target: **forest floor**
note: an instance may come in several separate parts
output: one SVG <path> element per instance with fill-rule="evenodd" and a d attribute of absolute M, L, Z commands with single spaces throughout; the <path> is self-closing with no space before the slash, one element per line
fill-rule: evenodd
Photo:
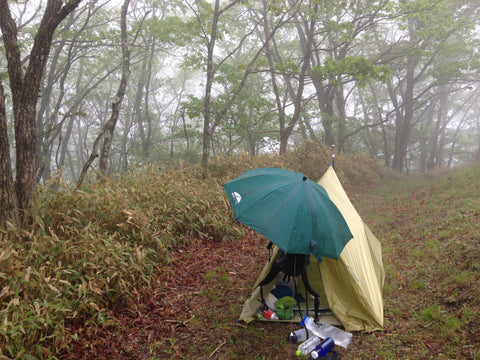
<path fill-rule="evenodd" d="M 477 301 L 480 295 L 478 249 L 480 241 L 477 225 L 480 221 L 479 186 L 468 193 L 453 189 L 457 194 L 449 193 L 448 178 L 446 183 L 391 185 L 350 189 L 349 196 L 359 212 L 382 244 L 386 276 L 384 290 L 385 330 L 368 334 L 356 332 L 348 349 L 335 348 L 342 359 L 480 359 L 480 306 Z M 288 359 L 295 358 L 296 345 L 290 345 L 287 340 L 288 333 L 298 328 L 297 324 L 256 321 L 247 326 L 237 322 L 244 301 L 268 258 L 267 241 L 248 231 L 248 237 L 236 242 L 199 241 L 180 246 L 170 252 L 171 264 L 160 269 L 151 286 L 131 295 L 130 301 L 116 307 L 114 312 L 100 322 L 79 328 L 78 341 L 73 345 L 77 351 L 63 357 L 67 359 L 130 359 L 143 360 L 166 359 Z"/>

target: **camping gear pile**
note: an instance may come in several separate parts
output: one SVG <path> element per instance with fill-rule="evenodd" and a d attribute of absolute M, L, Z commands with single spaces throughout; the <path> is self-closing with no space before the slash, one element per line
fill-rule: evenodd
<path fill-rule="evenodd" d="M 383 330 L 383 308 L 382 289 L 385 275 L 383 266 L 380 243 L 363 221 L 349 199 L 331 165 L 317 184 L 302 174 L 275 168 L 256 169 L 248 171 L 224 186 L 236 219 L 271 240 L 271 257 L 264 267 L 242 309 L 239 319 L 249 324 L 266 310 L 275 311 L 278 319 L 299 322 L 305 316 L 314 315 L 314 321 L 343 327 L 346 332 Z M 314 309 L 308 304 L 313 299 Z"/>

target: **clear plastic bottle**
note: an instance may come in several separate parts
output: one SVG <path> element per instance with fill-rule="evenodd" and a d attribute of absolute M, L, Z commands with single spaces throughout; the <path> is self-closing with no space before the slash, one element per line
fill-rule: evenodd
<path fill-rule="evenodd" d="M 310 356 L 314 359 L 325 356 L 335 345 L 335 343 L 333 339 L 329 337 L 328 337 L 315 347 Z"/>
<path fill-rule="evenodd" d="M 306 340 L 298 346 L 296 353 L 297 356 L 303 355 L 307 355 L 314 350 L 316 346 L 320 344 L 322 340 L 319 337 L 315 336 L 311 336 Z"/>
<path fill-rule="evenodd" d="M 309 331 L 305 328 L 301 328 L 290 333 L 288 339 L 290 343 L 296 343 L 304 341 L 307 339 L 307 331 Z"/>
<path fill-rule="evenodd" d="M 353 335 L 338 328 L 332 325 L 319 321 L 315 322 L 313 318 L 305 316 L 300 323 L 301 325 L 306 327 L 309 330 L 315 335 L 323 339 L 330 337 L 334 340 L 335 345 L 337 345 L 346 348 L 350 343 L 352 339 Z"/>
<path fill-rule="evenodd" d="M 278 299 L 271 293 L 270 292 L 265 300 L 265 304 L 267 305 L 268 309 L 276 312 L 276 306 L 275 304 Z"/>

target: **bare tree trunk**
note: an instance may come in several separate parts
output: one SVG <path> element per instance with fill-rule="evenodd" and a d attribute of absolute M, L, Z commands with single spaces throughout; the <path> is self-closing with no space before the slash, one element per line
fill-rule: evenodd
<path fill-rule="evenodd" d="M 54 142 L 61 132 L 62 125 L 63 121 L 59 122 L 58 120 L 60 109 L 65 93 L 65 81 L 69 70 L 71 66 L 72 48 L 72 43 L 64 38 L 59 41 L 52 54 L 48 73 L 42 81 L 43 85 L 41 91 L 42 97 L 40 101 L 40 105 L 36 116 L 37 120 L 37 177 L 38 181 L 43 180 L 45 182 L 50 179 L 51 165 L 51 155 Z M 69 42 L 70 44 L 68 51 L 67 61 L 63 64 L 59 64 L 60 56 Z M 59 87 L 60 93 L 55 104 L 53 105 L 52 90 L 55 83 Z M 76 17 L 71 13 L 63 30 L 69 30 L 75 21 Z M 59 68 L 62 68 L 62 70 L 59 77 Z M 50 107 L 54 108 L 50 112 Z"/>
<path fill-rule="evenodd" d="M 18 209 L 23 220 L 31 221 L 30 215 L 35 211 L 34 198 L 37 192 L 36 163 L 37 146 L 36 141 L 36 110 L 41 82 L 45 66 L 51 47 L 55 30 L 68 14 L 75 10 L 81 0 L 70 0 L 65 3 L 57 0 L 48 0 L 45 11 L 36 33 L 25 74 L 23 72 L 20 49 L 20 45 L 17 40 L 18 36 L 18 30 L 14 19 L 11 14 L 7 0 L 0 0 L 0 27 L 2 32 L 12 97 L 15 125 L 16 169 L 15 188 Z M 1 192 L 6 191 L 2 187 Z"/>
<path fill-rule="evenodd" d="M 408 56 L 408 65 L 405 80 L 405 84 L 406 88 L 404 93 L 402 95 L 402 105 L 397 104 L 396 109 L 396 127 L 395 140 L 394 155 L 392 167 L 399 172 L 403 173 L 405 169 L 405 165 L 408 147 L 410 139 L 411 127 L 413 116 L 413 110 L 414 102 L 413 98 L 414 92 L 414 86 L 416 81 L 414 75 L 415 67 L 418 62 L 419 61 Z M 391 98 L 393 101 L 393 97 L 391 94 Z"/>
<path fill-rule="evenodd" d="M 116 98 L 112 105 L 112 113 L 110 118 L 102 128 L 94 142 L 91 153 L 83 167 L 76 185 L 76 189 L 80 188 L 92 163 L 99 155 L 97 152 L 101 140 L 105 137 L 102 154 L 103 158 L 103 164 L 101 158 L 100 170 L 105 171 L 108 158 L 108 154 L 111 144 L 111 139 L 117 121 L 119 116 L 120 106 L 124 96 L 129 73 L 129 59 L 130 53 L 127 47 L 126 38 L 126 16 L 130 0 L 125 0 L 121 10 L 122 52 L 123 53 L 122 62 L 123 66 L 122 71 L 122 76 Z M 106 138 L 110 136 L 110 140 Z M 106 146 L 109 149 L 105 150 Z"/>
<path fill-rule="evenodd" d="M 265 51 L 269 66 L 270 75 L 273 89 L 275 96 L 276 107 L 279 114 L 279 126 L 280 140 L 279 155 L 285 155 L 287 151 L 288 141 L 294 128 L 301 120 L 301 113 L 303 109 L 303 92 L 308 69 L 310 68 L 310 60 L 314 31 L 314 20 L 305 23 L 305 31 L 299 25 L 298 29 L 302 46 L 303 58 L 303 62 L 300 71 L 298 75 L 297 88 L 293 87 L 288 76 L 284 75 L 283 79 L 285 83 L 286 90 L 286 94 L 281 94 L 279 83 L 277 79 L 277 71 L 275 68 L 275 61 L 281 61 L 275 41 L 273 36 L 278 28 L 278 24 L 274 29 L 270 30 L 268 18 L 264 15 L 263 23 L 265 40 Z M 285 100 L 290 97 L 294 107 L 294 111 L 288 123 L 285 111 Z M 269 6 L 268 2 L 263 1 L 263 7 L 266 15 Z M 299 4 L 292 1 L 289 8 L 293 9 Z M 300 23 L 294 11 L 293 17 Z M 315 12 L 317 6 L 315 5 Z"/>
<path fill-rule="evenodd" d="M 212 87 L 215 71 L 213 64 L 213 53 L 217 37 L 217 28 L 220 14 L 219 7 L 219 0 L 215 0 L 214 10 L 210 36 L 207 43 L 207 68 L 205 94 L 203 109 L 204 112 L 203 117 L 203 147 L 201 164 L 203 168 L 207 168 L 210 153 L 211 139 L 213 135 L 211 128 L 211 99 Z"/>
<path fill-rule="evenodd" d="M 142 62 L 142 68 L 141 73 L 138 80 L 137 91 L 134 107 L 135 120 L 137 124 L 140 137 L 141 144 L 142 150 L 142 155 L 145 159 L 149 157 L 149 143 L 146 136 L 145 131 L 144 116 L 148 115 L 146 110 L 143 110 L 142 102 L 144 90 L 147 82 L 147 76 L 151 76 L 147 73 L 148 57 L 145 57 Z"/>
<path fill-rule="evenodd" d="M 65 133 L 62 139 L 58 145 L 61 146 L 60 153 L 60 158 L 57 165 L 61 170 L 65 164 L 65 159 L 67 155 L 68 149 L 68 144 L 70 141 L 73 128 L 74 121 L 83 99 L 104 80 L 112 73 L 121 66 L 114 68 L 106 73 L 94 83 L 90 85 L 87 89 L 78 94 L 77 93 L 71 108 L 66 112 L 71 115 L 68 124 L 67 124 Z M 78 73 L 76 86 L 75 87 L 77 90 L 81 88 L 80 84 L 83 77 L 83 66 L 81 62 L 80 64 L 79 73 Z"/>
<path fill-rule="evenodd" d="M 474 161 L 477 163 L 480 163 L 480 132 L 477 136 L 477 151 L 475 155 Z M 480 129 L 480 121 L 477 120 L 477 129 Z M 453 150 L 452 151 L 453 153 Z"/>
<path fill-rule="evenodd" d="M 271 37 L 271 33 L 268 19 L 265 15 L 263 21 L 263 25 L 265 36 L 265 51 L 266 55 L 269 65 L 270 76 L 272 85 L 273 92 L 275 96 L 275 101 L 279 119 L 280 134 L 285 127 L 286 120 L 285 105 L 282 94 L 280 93 L 280 89 L 277 78 L 277 72 L 275 71 L 274 56 L 273 50 L 270 45 L 271 43 L 275 45 L 273 37 L 271 41 L 267 40 Z M 264 10 L 266 15 L 268 6 L 267 1 L 263 1 Z M 286 80 L 288 84 L 288 79 L 286 79 Z"/>
<path fill-rule="evenodd" d="M 447 100 L 448 94 L 445 88 L 443 92 L 440 96 L 438 103 L 438 107 L 437 118 L 434 123 L 430 139 L 430 147 L 428 157 L 426 164 L 427 169 L 432 169 L 438 165 L 440 161 L 439 157 L 441 149 L 440 150 L 439 144 L 442 131 L 443 125 L 446 121 L 448 114 L 448 107 Z"/>
<path fill-rule="evenodd" d="M 247 78 L 250 74 L 251 68 L 260 55 L 265 45 L 260 48 L 248 64 L 239 85 L 233 90 L 231 96 L 222 108 L 216 113 L 212 115 L 211 108 L 212 87 L 216 71 L 213 62 L 213 53 L 217 38 L 218 22 L 221 15 L 229 9 L 239 3 L 239 0 L 232 0 L 220 10 L 219 5 L 219 0 L 216 0 L 214 13 L 212 23 L 210 27 L 210 37 L 207 42 L 207 77 L 203 110 L 204 110 L 203 142 L 202 157 L 201 164 L 204 169 L 208 168 L 208 160 L 212 149 L 213 135 L 217 127 L 225 116 L 240 93 L 245 86 Z M 249 35 L 249 33 L 240 40 L 241 45 Z M 227 56 L 232 56 L 234 52 L 241 48 L 238 46 L 236 50 Z"/>
<path fill-rule="evenodd" d="M 180 117 L 182 121 L 182 125 L 186 143 L 185 155 L 184 156 L 186 161 L 188 162 L 189 158 L 190 140 L 187 127 L 185 116 L 185 109 L 182 108 L 179 112 Z"/>
<path fill-rule="evenodd" d="M 10 152 L 7 128 L 7 121 L 5 105 L 5 98 L 2 84 L 0 80 L 0 227 L 3 227 L 7 221 L 16 222 L 18 215 L 16 199 L 14 188 L 13 173 L 12 175 Z"/>
<path fill-rule="evenodd" d="M 311 20 L 309 25 L 306 42 L 306 47 L 303 54 L 303 63 L 298 78 L 298 84 L 296 96 L 293 100 L 294 112 L 287 126 L 280 130 L 280 146 L 279 155 L 285 155 L 287 151 L 288 140 L 295 126 L 299 121 L 303 107 L 303 92 L 311 55 L 311 51 L 313 40 L 315 25 L 315 20 Z"/>
<path fill-rule="evenodd" d="M 122 6 L 121 13 L 121 37 L 122 59 L 122 75 L 118 90 L 116 95 L 115 100 L 112 104 L 112 113 L 110 118 L 106 125 L 106 129 L 103 147 L 100 155 L 99 166 L 100 173 L 106 173 L 108 160 L 111 148 L 114 131 L 119 117 L 120 109 L 125 93 L 130 72 L 130 51 L 128 47 L 127 30 L 127 20 L 126 22 L 128 8 L 130 0 L 125 0 Z"/>

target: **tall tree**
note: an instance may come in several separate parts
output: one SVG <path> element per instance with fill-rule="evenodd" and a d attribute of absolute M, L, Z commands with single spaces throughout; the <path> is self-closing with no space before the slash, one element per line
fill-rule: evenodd
<path fill-rule="evenodd" d="M 285 9 L 278 9 L 271 11 L 271 6 L 267 1 L 263 1 L 263 26 L 265 49 L 265 53 L 268 63 L 268 69 L 272 85 L 272 89 L 278 114 L 280 139 L 279 154 L 286 155 L 289 139 L 295 126 L 299 123 L 304 104 L 303 96 L 307 78 L 307 72 L 315 28 L 315 12 L 318 7 L 316 1 L 313 6 L 312 15 L 309 19 L 305 19 L 305 35 L 303 51 L 303 55 L 298 63 L 292 63 L 292 61 L 285 59 L 280 52 L 278 44 L 279 40 L 274 36 L 280 26 L 285 23 L 283 17 L 289 13 L 291 18 L 295 18 L 299 5 L 303 2 L 291 1 Z M 288 117 L 285 104 L 286 98 L 290 100 L 293 107 L 293 114 Z M 285 13 L 279 20 L 273 20 L 278 17 L 279 10 Z"/>
<path fill-rule="evenodd" d="M 109 156 L 112 144 L 112 140 L 118 119 L 119 118 L 121 105 L 125 94 L 130 73 L 130 51 L 128 43 L 127 20 L 127 14 L 130 0 L 124 0 L 121 10 L 121 38 L 120 38 L 122 54 L 122 74 L 118 90 L 113 103 L 112 104 L 112 114 L 106 126 L 107 130 L 105 134 L 103 146 L 100 154 L 99 165 L 99 169 L 102 173 L 106 173 Z"/>
<path fill-rule="evenodd" d="M 8 0 L 0 0 L 0 27 L 2 31 L 13 106 L 13 112 L 15 127 L 16 168 L 15 189 L 16 202 L 7 205 L 10 206 L 15 205 L 20 212 L 21 219 L 31 221 L 28 215 L 35 210 L 33 201 L 37 191 L 36 163 L 37 145 L 36 138 L 37 134 L 36 127 L 36 109 L 41 82 L 45 67 L 51 47 L 55 31 L 60 23 L 77 7 L 81 0 L 71 0 L 64 2 L 56 0 L 48 0 L 40 23 L 34 38 L 25 72 L 23 70 L 23 65 L 21 53 L 21 45 L 18 41 L 18 30 L 16 22 L 10 10 Z M 2 154 L 2 167 L 6 167 L 9 158 Z M 2 193 L 8 190 L 8 186 L 0 189 Z M 13 179 L 7 179 L 8 183 L 13 183 Z M 5 108 L 4 101 L 1 108 Z M 7 198 L 2 195 L 1 199 Z M 2 132 L 1 136 L 6 136 Z"/>
<path fill-rule="evenodd" d="M 214 134 L 221 122 L 226 120 L 226 116 L 241 93 L 247 83 L 247 79 L 251 74 L 255 64 L 263 50 L 265 44 L 251 50 L 251 56 L 244 65 L 238 68 L 240 80 L 235 82 L 220 97 L 214 87 L 218 80 L 220 67 L 243 49 L 246 41 L 254 32 L 259 23 L 249 23 L 246 14 L 236 10 L 235 6 L 242 2 L 238 0 L 233 0 L 223 7 L 220 6 L 220 0 L 215 0 L 212 8 L 211 4 L 201 1 L 196 1 L 197 7 L 190 5 L 190 9 L 194 12 L 201 38 L 200 44 L 206 51 L 202 59 L 202 67 L 205 71 L 205 81 L 204 96 L 202 100 L 202 109 L 200 110 L 203 122 L 202 167 L 207 168 Z M 216 54 L 216 42 L 232 35 L 231 28 L 237 29 L 239 33 L 235 43 L 223 54 Z"/>
<path fill-rule="evenodd" d="M 6 221 L 10 221 L 17 222 L 18 212 L 16 200 L 15 191 L 11 166 L 10 149 L 8 137 L 7 119 L 7 115 L 5 107 L 5 98 L 3 86 L 0 80 L 0 226 L 4 225 Z"/>
<path fill-rule="evenodd" d="M 477 2 L 469 0 L 454 1 L 450 0 L 412 0 L 401 3 L 404 13 L 401 29 L 402 36 L 389 53 L 394 76 L 389 79 L 388 88 L 390 99 L 395 111 L 395 140 L 392 167 L 401 173 L 407 170 L 408 155 L 412 142 L 411 136 L 414 131 L 423 112 L 429 104 L 427 100 L 431 93 L 440 90 L 446 83 L 458 81 L 460 69 L 470 69 L 471 55 L 456 57 L 454 62 L 438 61 L 439 57 L 444 59 L 447 49 L 455 49 L 457 55 L 467 54 L 457 45 L 466 45 L 465 39 L 470 39 L 475 32 L 475 23 L 480 6 Z M 444 71 L 440 77 L 437 73 L 441 67 Z M 446 114 L 447 109 L 443 108 L 441 114 Z M 438 137 L 443 133 L 437 131 Z M 446 105 L 445 101 L 442 106 Z"/>
<path fill-rule="evenodd" d="M 199 12 L 196 16 L 203 34 L 203 38 L 206 43 L 207 50 L 206 65 L 206 83 L 204 92 L 203 115 L 203 140 L 202 165 L 205 169 L 207 167 L 210 154 L 211 143 L 215 126 L 214 123 L 212 127 L 212 115 L 211 111 L 212 99 L 212 89 L 216 71 L 214 59 L 214 52 L 217 39 L 222 34 L 219 34 L 219 19 L 226 11 L 237 4 L 240 0 L 234 0 L 224 7 L 220 9 L 220 0 L 215 0 L 211 21 L 208 28 L 203 24 Z"/>
<path fill-rule="evenodd" d="M 83 166 L 82 170 L 76 185 L 77 189 L 81 186 L 90 167 L 94 160 L 99 156 L 97 152 L 102 138 L 104 141 L 100 154 L 99 169 L 102 173 L 105 173 L 106 169 L 114 132 L 120 113 L 120 109 L 125 93 L 130 73 L 130 51 L 128 45 L 127 21 L 126 20 L 130 0 L 125 0 L 121 8 L 121 36 L 122 58 L 122 74 L 115 98 L 111 105 L 111 114 L 109 119 L 103 126 L 100 132 L 94 142 L 92 150 L 86 162 Z"/>
<path fill-rule="evenodd" d="M 96 76 L 102 67 L 96 64 L 95 71 L 86 69 L 84 58 L 88 56 L 85 52 L 86 46 L 94 47 L 105 40 L 101 35 L 93 36 L 97 33 L 100 33 L 102 24 L 98 24 L 99 20 L 106 11 L 106 3 L 95 6 L 86 6 L 80 7 L 73 13 L 67 19 L 57 31 L 56 40 L 52 46 L 52 53 L 46 66 L 45 74 L 41 90 L 42 95 L 37 112 L 37 165 L 38 171 L 37 176 L 39 180 L 47 181 L 50 176 L 51 168 L 59 170 L 58 174 L 62 175 L 67 149 L 72 131 L 73 122 L 81 112 L 81 105 L 86 95 L 97 86 Z M 103 51 L 105 58 L 111 59 L 107 51 Z M 93 65 L 91 59 L 87 62 Z M 82 85 L 88 83 L 88 87 Z"/>

